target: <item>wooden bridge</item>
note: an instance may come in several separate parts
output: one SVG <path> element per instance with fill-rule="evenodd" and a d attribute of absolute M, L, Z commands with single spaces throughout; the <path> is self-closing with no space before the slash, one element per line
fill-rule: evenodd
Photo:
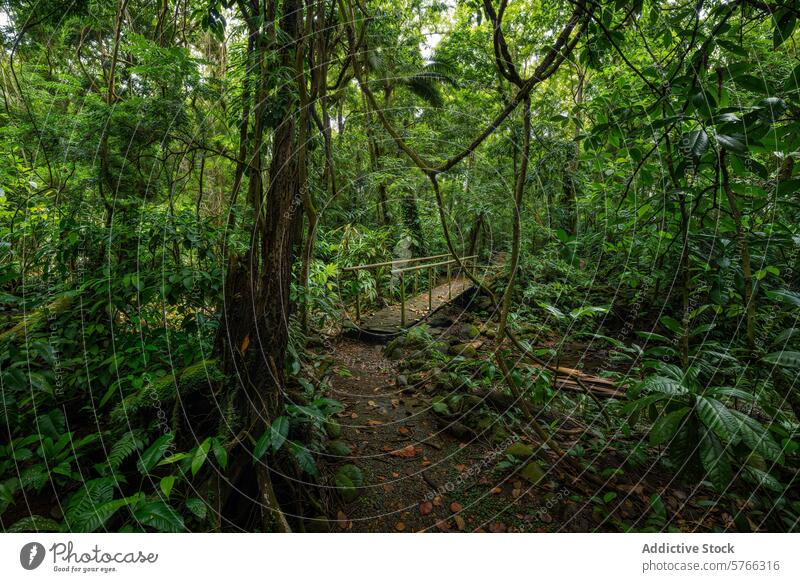
<path fill-rule="evenodd" d="M 467 269 L 481 280 L 489 269 L 495 269 L 497 265 L 478 266 L 478 255 L 462 256 L 457 262 L 451 253 L 348 267 L 342 270 L 355 287 L 355 298 L 354 313 L 348 313 L 349 319 L 348 327 L 368 336 L 383 337 L 394 335 L 425 320 L 442 307 L 463 297 L 473 289 L 474 284 L 461 269 Z M 400 301 L 376 310 L 363 310 L 363 290 L 359 282 L 359 273 L 363 271 L 369 272 L 375 284 L 374 294 L 381 298 L 381 291 L 388 289 L 390 299 L 398 296 Z"/>

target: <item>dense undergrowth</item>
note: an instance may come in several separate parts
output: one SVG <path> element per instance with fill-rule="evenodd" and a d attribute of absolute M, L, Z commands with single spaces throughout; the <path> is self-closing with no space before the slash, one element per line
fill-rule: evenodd
<path fill-rule="evenodd" d="M 798 316 L 800 69 L 797 65 L 797 2 L 682 2 L 501 2 L 338 2 L 165 2 L 166 11 L 139 0 L 113 2 L 7 2 L 4 6 L 0 125 L 0 521 L 5 531 L 189 531 L 302 529 L 356 496 L 364 478 L 336 420 L 342 405 L 329 393 L 331 376 L 340 373 L 332 340 L 355 314 L 398 302 L 400 281 L 388 268 L 349 272 L 348 267 L 454 251 L 497 266 L 469 308 L 475 319 L 455 349 L 419 326 L 403 337 L 422 355 L 411 375 L 437 369 L 430 410 L 446 419 L 459 418 L 467 436 L 501 417 L 512 434 L 541 410 L 551 423 L 577 409 L 593 431 L 563 454 L 594 475 L 639 470 L 651 459 L 685 485 L 701 487 L 738 517 L 723 527 L 741 530 L 797 531 L 800 410 Z M 553 367 L 572 366 L 614 382 L 622 392 L 604 400 L 559 389 Z M 597 466 L 599 447 L 619 438 L 620 467 Z M 654 499 L 649 529 L 673 528 Z M 501 411 L 486 402 L 489 393 L 515 402 Z M 428 33 L 439 26 L 448 31 L 435 46 L 427 44 Z M 405 279 L 408 294 L 435 281 Z M 478 334 L 492 349 L 470 349 Z M 512 454 L 497 463 L 519 464 Z"/>

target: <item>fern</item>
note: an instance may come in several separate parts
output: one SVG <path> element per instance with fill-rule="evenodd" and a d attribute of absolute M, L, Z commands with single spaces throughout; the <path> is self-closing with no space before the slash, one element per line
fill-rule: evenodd
<path fill-rule="evenodd" d="M 80 490 L 70 496 L 66 503 L 65 510 L 65 523 L 67 531 L 76 532 L 92 532 L 102 526 L 114 511 L 110 513 L 102 507 L 112 499 L 114 488 L 114 480 L 108 476 L 86 482 Z"/>
<path fill-rule="evenodd" d="M 122 462 L 135 452 L 143 447 L 143 443 L 137 432 L 131 431 L 124 434 L 113 446 L 107 458 L 108 464 L 112 471 L 116 471 L 121 466 Z"/>

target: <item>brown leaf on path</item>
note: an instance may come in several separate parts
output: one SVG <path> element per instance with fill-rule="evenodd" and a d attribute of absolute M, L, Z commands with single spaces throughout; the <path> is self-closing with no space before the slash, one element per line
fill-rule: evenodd
<path fill-rule="evenodd" d="M 393 491 L 394 488 L 393 485 L 389 484 L 383 484 L 383 488 L 384 492 L 388 493 Z"/>
<path fill-rule="evenodd" d="M 490 491 L 491 494 L 496 495 L 501 494 L 503 491 L 504 490 L 500 487 L 499 486 L 492 488 Z"/>
<path fill-rule="evenodd" d="M 508 530 L 505 524 L 499 522 L 495 522 L 489 525 L 489 531 L 492 533 L 504 533 Z"/>
<path fill-rule="evenodd" d="M 404 435 L 410 433 L 410 429 L 408 427 L 404 426 L 400 426 L 398 429 L 398 431 L 399 433 Z"/>
<path fill-rule="evenodd" d="M 379 426 L 384 424 L 384 422 L 383 421 L 370 419 L 367 424 L 370 426 Z"/>
<path fill-rule="evenodd" d="M 401 475 L 400 474 L 396 472 L 392 472 L 392 474 L 391 474 L 393 478 L 397 478 Z"/>
<path fill-rule="evenodd" d="M 456 524 L 458 529 L 462 531 L 466 528 L 466 523 L 463 517 L 457 514 L 454 518 Z"/>
<path fill-rule="evenodd" d="M 451 512 L 454 513 L 458 513 L 462 511 L 462 507 L 460 503 L 455 501 L 451 503 L 449 507 Z"/>
<path fill-rule="evenodd" d="M 395 529 L 398 531 L 404 531 L 406 527 L 404 522 L 400 521 L 395 524 Z"/>
<path fill-rule="evenodd" d="M 462 473 L 467 470 L 468 467 L 464 464 L 455 464 L 454 467 L 459 473 Z"/>
<path fill-rule="evenodd" d="M 426 501 L 420 504 L 419 509 L 420 515 L 425 516 L 430 514 L 433 510 L 433 503 L 430 501 Z"/>
<path fill-rule="evenodd" d="M 435 525 L 438 530 L 442 531 L 450 531 L 450 526 L 447 520 L 442 520 L 438 521 Z"/>
<path fill-rule="evenodd" d="M 438 507 L 442 505 L 442 501 L 443 501 L 442 497 L 439 495 L 438 495 L 434 497 L 433 501 L 433 505 Z"/>
<path fill-rule="evenodd" d="M 416 455 L 417 451 L 413 445 L 409 445 L 401 449 L 390 452 L 389 455 L 404 458 L 411 458 Z"/>
<path fill-rule="evenodd" d="M 250 339 L 248 334 L 243 339 L 240 345 L 240 352 L 243 356 L 250 343 Z"/>

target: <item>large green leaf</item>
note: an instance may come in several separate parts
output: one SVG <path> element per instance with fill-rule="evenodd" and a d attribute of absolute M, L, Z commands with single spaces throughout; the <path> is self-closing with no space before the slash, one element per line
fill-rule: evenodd
<path fill-rule="evenodd" d="M 193 476 L 197 474 L 202 467 L 206 460 L 211 447 L 211 438 L 207 438 L 200 446 L 198 446 L 192 459 L 191 470 Z"/>
<path fill-rule="evenodd" d="M 687 387 L 680 382 L 676 380 L 662 376 L 649 376 L 643 383 L 643 387 L 652 392 L 658 392 L 669 395 L 679 396 L 687 393 Z"/>
<path fill-rule="evenodd" d="M 774 18 L 776 22 L 773 33 L 773 47 L 777 48 L 792 36 L 792 34 L 796 25 L 796 17 L 792 9 L 786 8 L 776 11 Z"/>
<path fill-rule="evenodd" d="M 289 430 L 289 419 L 284 416 L 280 416 L 275 419 L 271 425 L 270 430 L 271 437 L 270 438 L 271 446 L 274 453 L 282 447 L 288 436 Z"/>
<path fill-rule="evenodd" d="M 145 503 L 140 505 L 135 509 L 133 514 L 135 519 L 142 525 L 151 527 L 158 531 L 171 533 L 175 533 L 185 531 L 185 525 L 183 519 L 174 508 L 162 501 L 158 500 Z"/>
<path fill-rule="evenodd" d="M 736 153 L 743 153 L 747 152 L 746 138 L 742 135 L 738 134 L 729 135 L 718 133 L 715 136 L 718 143 L 724 148 Z"/>
<path fill-rule="evenodd" d="M 709 148 L 709 138 L 705 131 L 701 130 L 685 133 L 679 140 L 679 148 L 682 153 L 687 156 L 700 157 Z"/>
<path fill-rule="evenodd" d="M 737 439 L 738 422 L 723 403 L 713 398 L 709 398 L 702 396 L 697 396 L 696 405 L 696 411 L 699 418 L 707 428 L 715 433 L 722 439 L 727 442 L 735 443 Z"/>
<path fill-rule="evenodd" d="M 774 352 L 767 354 L 762 358 L 765 362 L 783 367 L 796 368 L 800 368 L 800 352 L 794 351 L 787 351 L 783 350 L 778 352 Z"/>
<path fill-rule="evenodd" d="M 308 449 L 301 444 L 289 441 L 289 450 L 301 469 L 305 472 L 315 477 L 319 477 L 319 470 L 317 467 L 314 457 Z"/>
<path fill-rule="evenodd" d="M 665 443 L 672 439 L 689 411 L 689 407 L 683 407 L 679 409 L 663 415 L 655 422 L 650 431 L 650 444 L 657 445 Z"/>
<path fill-rule="evenodd" d="M 766 459 L 778 462 L 783 462 L 783 452 L 781 448 L 774 440 L 767 429 L 757 421 L 742 412 L 730 409 L 730 413 L 736 417 L 738 424 L 737 432 L 743 442 L 752 450 Z"/>
<path fill-rule="evenodd" d="M 172 444 L 174 438 L 173 434 L 169 433 L 161 436 L 143 453 L 137 464 L 140 471 L 144 474 L 148 473 L 159 461 Z"/>
<path fill-rule="evenodd" d="M 704 431 L 699 447 L 699 455 L 703 466 L 709 479 L 716 490 L 722 492 L 731 484 L 732 474 L 730 463 L 724 446 L 713 432 L 709 431 Z"/>

